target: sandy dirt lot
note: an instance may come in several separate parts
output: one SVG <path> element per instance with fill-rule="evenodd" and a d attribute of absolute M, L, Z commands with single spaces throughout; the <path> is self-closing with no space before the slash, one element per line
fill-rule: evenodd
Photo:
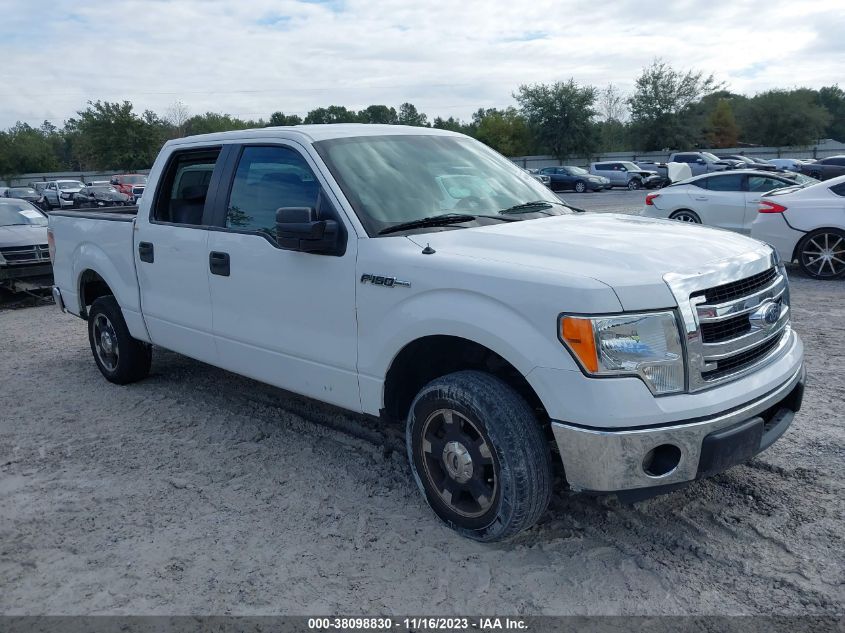
<path fill-rule="evenodd" d="M 462 539 L 441 525 L 425 505 L 412 481 L 397 432 L 156 348 L 152 377 L 123 388 L 104 381 L 92 361 L 83 323 L 48 306 L 0 311 L 0 613 L 9 614 L 371 614 L 444 613 L 525 614 L 841 614 L 845 609 L 845 486 L 843 482 L 845 422 L 842 360 L 845 356 L 845 284 L 805 280 L 793 273 L 794 325 L 805 339 L 810 382 L 803 410 L 785 436 L 757 459 L 681 491 L 631 507 L 610 498 L 583 498 L 560 490 L 539 525 L 509 542 L 487 546 Z"/>

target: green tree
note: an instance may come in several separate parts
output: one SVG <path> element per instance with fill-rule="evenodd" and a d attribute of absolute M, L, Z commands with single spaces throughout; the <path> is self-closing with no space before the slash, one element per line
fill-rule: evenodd
<path fill-rule="evenodd" d="M 492 109 L 480 109 L 473 116 L 475 138 L 486 144 L 506 156 L 516 156 L 525 155 L 529 152 L 531 137 L 526 120 L 513 106 L 504 110 Z"/>
<path fill-rule="evenodd" d="M 573 79 L 552 84 L 521 85 L 514 96 L 531 130 L 540 146 L 562 160 L 570 156 L 591 154 L 597 146 L 597 138 L 593 118 L 597 115 L 595 104 L 597 95 L 594 86 L 579 86 Z"/>
<path fill-rule="evenodd" d="M 149 168 L 156 156 L 167 135 L 167 125 L 154 113 L 148 110 L 139 116 L 135 113 L 131 102 L 115 103 L 97 101 L 89 102 L 86 109 L 77 113 L 77 117 L 68 120 L 65 127 L 70 133 L 78 135 L 72 147 L 82 169 L 93 169 L 110 168 L 126 170 Z"/>
<path fill-rule="evenodd" d="M 195 115 L 189 118 L 185 123 L 185 127 L 187 135 L 193 135 L 228 131 L 246 129 L 250 128 L 250 123 L 227 114 L 222 114 L 210 112 L 206 112 L 205 114 Z"/>
<path fill-rule="evenodd" d="M 304 119 L 304 124 L 324 124 L 347 123 L 354 123 L 359 121 L 359 114 L 342 106 L 333 105 L 326 108 L 320 107 L 309 112 Z"/>
<path fill-rule="evenodd" d="M 691 143 L 695 135 L 694 131 L 683 124 L 682 113 L 706 95 L 718 90 L 723 86 L 711 75 L 705 76 L 702 72 L 692 71 L 679 71 L 660 59 L 656 59 L 650 66 L 646 67 L 636 81 L 634 94 L 627 100 L 631 110 L 632 132 L 641 149 L 648 150 L 658 150 L 670 147 L 682 147 Z"/>
<path fill-rule="evenodd" d="M 271 114 L 269 122 L 269 126 L 292 126 L 299 125 L 303 123 L 302 117 L 298 115 L 286 115 L 279 111 L 277 111 Z"/>
<path fill-rule="evenodd" d="M 432 127 L 439 129 L 444 129 L 469 135 L 475 137 L 477 127 L 473 122 L 466 123 L 452 116 L 447 119 L 438 116 L 433 120 Z"/>
<path fill-rule="evenodd" d="M 736 147 L 739 139 L 739 128 L 737 124 L 729 101 L 725 99 L 720 99 L 710 116 L 709 124 L 709 138 L 711 146 L 717 148 L 721 148 Z"/>
<path fill-rule="evenodd" d="M 828 110 L 818 104 L 818 92 L 808 89 L 770 90 L 757 94 L 749 100 L 740 121 L 745 141 L 768 146 L 808 145 L 813 143 L 824 136 L 832 118 Z"/>
<path fill-rule="evenodd" d="M 358 117 L 361 123 L 384 124 L 398 124 L 398 115 L 395 108 L 384 105 L 371 105 L 358 113 Z"/>
<path fill-rule="evenodd" d="M 826 109 L 831 117 L 830 121 L 824 133 L 826 137 L 845 142 L 845 92 L 837 85 L 822 87 L 818 92 L 818 98 L 820 105 Z"/>
<path fill-rule="evenodd" d="M 406 102 L 400 105 L 397 118 L 397 124 L 404 125 L 424 127 L 429 126 L 427 115 L 418 111 L 416 107 L 410 103 Z"/>

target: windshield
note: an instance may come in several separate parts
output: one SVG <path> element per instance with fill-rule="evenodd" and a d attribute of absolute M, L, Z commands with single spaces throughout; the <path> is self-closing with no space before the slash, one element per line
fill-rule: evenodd
<path fill-rule="evenodd" d="M 551 191 L 514 164 L 477 141 L 461 137 L 419 134 L 342 138 L 316 142 L 315 147 L 336 179 L 369 235 L 373 236 L 390 226 L 446 214 L 498 215 L 500 211 L 528 202 L 542 201 L 555 206 L 554 211 L 544 211 L 545 215 L 570 212 Z M 447 229 L 427 227 L 429 231 Z"/>
<path fill-rule="evenodd" d="M 786 177 L 802 185 L 806 186 L 820 182 L 820 181 L 814 178 L 795 172 L 797 173 L 787 175 Z"/>
<path fill-rule="evenodd" d="M 76 181 L 59 181 L 58 184 L 59 189 L 80 189 L 84 186 L 83 183 Z"/>
<path fill-rule="evenodd" d="M 627 170 L 632 171 L 638 171 L 642 169 L 639 166 L 632 162 L 623 162 L 621 163 Z"/>
<path fill-rule="evenodd" d="M 701 152 L 701 155 L 707 160 L 711 162 L 716 162 L 720 160 L 718 157 L 711 153 L 707 152 Z"/>
<path fill-rule="evenodd" d="M 589 172 L 582 168 L 573 166 L 567 166 L 565 169 L 572 175 L 588 175 Z"/>
<path fill-rule="evenodd" d="M 25 225 L 31 225 L 46 226 L 48 223 L 47 218 L 40 212 L 28 203 L 10 200 L 0 200 L 0 226 Z"/>
<path fill-rule="evenodd" d="M 35 190 L 30 188 L 11 188 L 8 192 L 9 197 L 28 196 L 36 196 L 37 194 Z"/>

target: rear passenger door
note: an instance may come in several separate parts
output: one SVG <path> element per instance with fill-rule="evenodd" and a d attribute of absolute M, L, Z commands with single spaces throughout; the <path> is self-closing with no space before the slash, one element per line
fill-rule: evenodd
<path fill-rule="evenodd" d="M 215 203 L 215 228 L 211 231 L 208 247 L 212 267 L 209 278 L 213 311 L 213 329 L 222 367 L 288 390 L 347 408 L 361 411 L 357 372 L 357 332 L 355 308 L 355 267 L 357 242 L 349 237 L 347 225 L 312 158 L 297 143 L 276 144 L 244 145 L 232 156 Z M 344 253 L 332 255 L 286 250 L 276 241 L 275 224 L 276 209 L 283 207 L 309 207 L 317 209 L 320 219 L 335 219 L 343 229 Z"/>
<path fill-rule="evenodd" d="M 219 146 L 177 151 L 171 154 L 161 175 L 155 192 L 147 197 L 151 205 L 142 205 L 140 213 L 148 212 L 144 221 L 139 221 L 135 235 L 134 254 L 144 320 L 153 343 L 208 363 L 217 363 L 217 354 L 212 332 L 212 316 L 208 274 L 208 246 L 210 207 L 209 185 L 217 178 L 229 148 Z"/>

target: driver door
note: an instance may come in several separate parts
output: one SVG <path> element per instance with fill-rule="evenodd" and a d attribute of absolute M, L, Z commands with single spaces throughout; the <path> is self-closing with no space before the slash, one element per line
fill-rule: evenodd
<path fill-rule="evenodd" d="M 315 207 L 322 218 L 335 219 L 343 226 L 345 219 L 337 213 L 312 161 L 297 147 L 292 144 L 245 145 L 236 149 L 217 194 L 215 217 L 217 228 L 209 233 L 208 260 L 212 310 L 212 327 L 222 367 L 267 383 L 352 410 L 361 410 L 357 371 L 357 325 L 355 307 L 357 242 L 343 234 L 346 247 L 342 255 L 317 254 L 282 249 L 275 237 L 275 211 L 281 207 Z"/>

